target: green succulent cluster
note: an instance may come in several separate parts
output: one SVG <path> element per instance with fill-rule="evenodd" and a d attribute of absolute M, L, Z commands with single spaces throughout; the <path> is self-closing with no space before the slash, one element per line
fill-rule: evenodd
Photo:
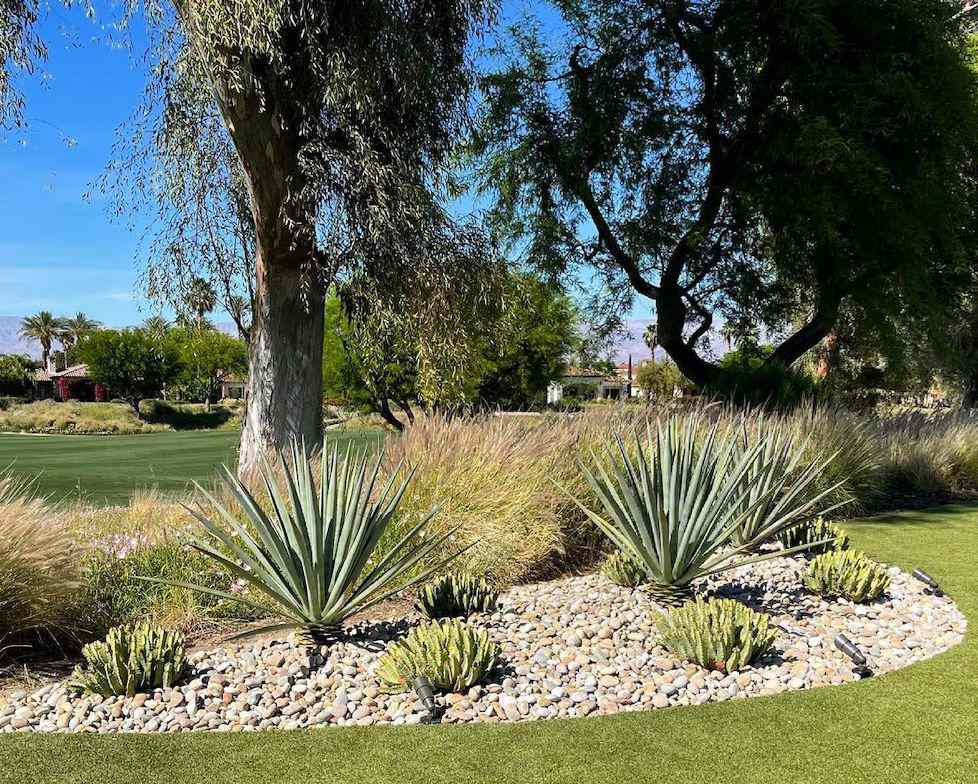
<path fill-rule="evenodd" d="M 462 691 L 480 682 L 497 664 L 500 653 L 499 646 L 490 640 L 487 630 L 478 630 L 456 619 L 444 621 L 434 621 L 412 629 L 404 638 L 389 645 L 386 652 L 380 659 L 377 674 L 381 681 L 392 690 L 402 691 L 410 688 L 414 679 L 420 676 L 427 677 L 435 690 L 446 692 Z"/>
<path fill-rule="evenodd" d="M 132 696 L 138 692 L 171 687 L 179 681 L 186 669 L 184 637 L 178 632 L 143 622 L 130 625 L 117 626 L 109 630 L 105 640 L 88 644 L 81 650 L 87 666 L 76 667 L 69 681 L 69 687 L 78 692 L 97 694 L 103 696 Z"/>
<path fill-rule="evenodd" d="M 756 612 L 732 599 L 697 599 L 660 616 L 656 623 L 661 644 L 677 655 L 709 669 L 730 672 L 743 668 L 772 649 L 777 633 L 767 614 Z"/>
<path fill-rule="evenodd" d="M 601 572 L 606 578 L 617 585 L 627 588 L 634 588 L 642 584 L 648 579 L 646 571 L 641 562 L 621 551 L 616 551 L 609 555 L 602 565 Z"/>
<path fill-rule="evenodd" d="M 839 527 L 820 518 L 813 521 L 807 521 L 791 527 L 779 533 L 778 538 L 784 549 L 795 549 L 806 545 L 804 552 L 818 554 L 848 549 L 850 543 L 848 535 Z"/>
<path fill-rule="evenodd" d="M 499 593 L 485 578 L 465 573 L 451 573 L 435 580 L 425 586 L 417 594 L 416 609 L 430 619 L 454 617 L 491 612 L 497 605 Z"/>
<path fill-rule="evenodd" d="M 876 599 L 888 589 L 891 579 L 884 566 L 870 559 L 860 552 L 846 550 L 825 553 L 812 560 L 804 577 L 805 586 L 811 591 L 829 598 L 843 597 L 853 602 L 862 603 Z"/>

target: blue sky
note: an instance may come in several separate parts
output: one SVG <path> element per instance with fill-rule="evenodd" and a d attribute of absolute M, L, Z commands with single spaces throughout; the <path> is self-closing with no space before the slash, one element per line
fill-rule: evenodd
<path fill-rule="evenodd" d="M 146 77 L 129 52 L 107 45 L 107 31 L 76 8 L 68 10 L 54 4 L 40 31 L 50 51 L 44 72 L 22 81 L 29 129 L 0 139 L 0 228 L 0 316 L 20 316 L 43 309 L 66 315 L 80 310 L 112 327 L 137 323 L 153 312 L 153 305 L 138 295 L 137 285 L 140 230 L 110 218 L 105 200 L 95 194 L 91 200 L 84 197 L 111 157 L 116 131 L 140 102 Z M 507 1 L 505 17 L 512 20 L 524 4 Z M 634 316 L 647 317 L 647 306 L 636 310 Z"/>
<path fill-rule="evenodd" d="M 144 83 L 143 75 L 133 64 L 129 53 L 106 45 L 102 30 L 78 12 L 57 8 L 40 30 L 51 55 L 43 73 L 22 82 L 27 101 L 28 130 L 3 137 L 0 148 L 0 260 L 0 315 L 23 315 L 43 308 L 65 314 L 81 310 L 110 325 L 132 324 L 150 312 L 148 304 L 134 301 L 138 235 L 109 219 L 103 200 L 86 201 L 84 195 L 109 159 L 116 130 L 138 103 Z"/>

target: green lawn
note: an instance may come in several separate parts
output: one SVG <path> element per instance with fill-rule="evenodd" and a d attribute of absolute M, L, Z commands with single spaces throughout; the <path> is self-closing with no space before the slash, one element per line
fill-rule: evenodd
<path fill-rule="evenodd" d="M 856 782 L 977 782 L 978 774 L 978 644 L 970 633 L 964 644 L 936 658 L 889 675 L 855 685 L 712 705 L 601 718 L 496 726 L 335 729 L 254 734 L 197 734 L 177 736 L 0 736 L 0 782 L 100 782 L 233 783 L 386 782 L 553 782 L 627 784 L 648 782 L 785 784 L 799 782 L 834 784 Z M 972 622 L 978 622 L 978 507 L 953 506 L 851 524 L 854 542 L 876 556 L 907 568 L 918 564 L 942 581 Z"/>
<path fill-rule="evenodd" d="M 37 477 L 40 490 L 56 499 L 80 497 L 97 505 L 125 504 L 135 488 L 156 487 L 165 491 L 182 491 L 191 480 L 206 481 L 222 463 L 234 464 L 240 433 L 226 430 L 197 430 L 131 435 L 103 436 L 45 436 L 0 434 L 0 469 L 12 464 L 17 473 Z M 349 431 L 331 435 L 330 439 L 341 443 L 353 439 L 376 443 L 380 431 Z"/>

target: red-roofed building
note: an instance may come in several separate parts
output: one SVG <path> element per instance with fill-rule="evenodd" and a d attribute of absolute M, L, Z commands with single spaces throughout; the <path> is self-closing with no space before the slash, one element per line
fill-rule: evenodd
<path fill-rule="evenodd" d="M 40 398 L 50 397 L 63 401 L 73 400 L 102 402 L 108 399 L 107 391 L 104 385 L 96 384 L 89 375 L 87 366 L 83 364 L 76 364 L 59 371 L 40 369 L 35 371 L 34 378 L 35 387 Z"/>

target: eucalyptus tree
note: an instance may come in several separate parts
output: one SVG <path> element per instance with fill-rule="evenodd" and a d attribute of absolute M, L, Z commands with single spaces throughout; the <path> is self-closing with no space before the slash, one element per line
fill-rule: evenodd
<path fill-rule="evenodd" d="M 608 313 L 627 312 L 637 294 L 652 301 L 657 342 L 698 386 L 721 382 L 728 375 L 699 349 L 715 318 L 781 333 L 767 364 L 789 366 L 831 332 L 843 306 L 858 307 L 877 323 L 900 321 L 911 308 L 922 318 L 938 313 L 967 280 L 975 206 L 976 90 L 959 3 L 942 0 L 811 0 L 799 3 L 743 0 L 553 0 L 561 20 L 559 34 L 530 18 L 511 30 L 483 81 L 486 102 L 472 147 L 482 190 L 492 198 L 495 225 L 540 266 L 559 274 L 583 266 L 596 273 Z"/>
<path fill-rule="evenodd" d="M 239 472 L 251 473 L 262 451 L 282 447 L 291 433 L 314 445 L 320 438 L 323 312 L 326 289 L 337 280 L 364 292 L 372 313 L 403 329 L 428 330 L 432 338 L 419 348 L 418 368 L 432 386 L 435 372 L 464 363 L 469 325 L 458 323 L 454 301 L 480 298 L 489 306 L 495 295 L 489 282 L 500 268 L 486 239 L 473 227 L 457 223 L 443 207 L 446 156 L 467 123 L 471 76 L 467 45 L 491 15 L 490 0 L 353 0 L 339 4 L 305 0 L 174 0 L 173 5 L 146 5 L 156 37 L 157 68 L 134 132 L 125 136 L 109 179 L 122 184 L 136 203 L 151 201 L 158 209 L 156 248 L 184 252 L 209 229 L 206 219 L 212 206 L 231 202 L 229 186 L 240 177 L 253 230 L 254 288 L 246 420 L 242 435 Z M 179 221 L 191 211 L 204 216 L 202 223 Z"/>
<path fill-rule="evenodd" d="M 41 9 L 37 0 L 0 0 L 0 128 L 5 130 L 20 126 L 23 122 L 24 99 L 16 83 L 18 74 L 31 74 L 46 57 L 47 49 L 36 29 Z"/>

